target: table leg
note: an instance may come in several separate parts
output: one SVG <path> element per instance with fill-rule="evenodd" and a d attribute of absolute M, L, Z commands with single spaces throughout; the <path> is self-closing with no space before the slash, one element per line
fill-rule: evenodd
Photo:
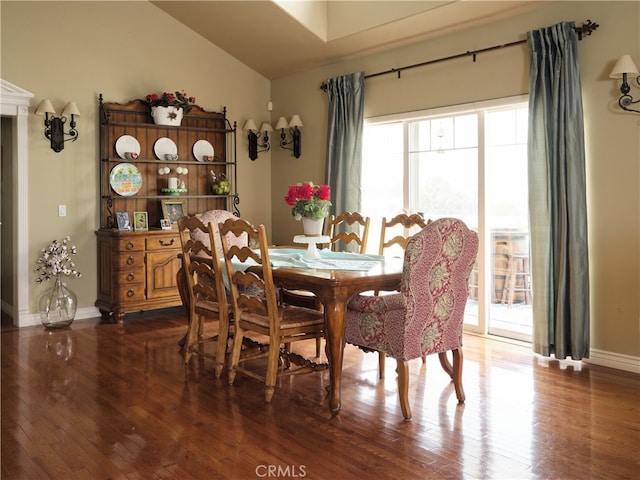
<path fill-rule="evenodd" d="M 324 307 L 326 328 L 326 353 L 328 358 L 330 378 L 329 401 L 329 409 L 333 415 L 337 414 L 340 410 L 341 406 L 341 378 L 345 340 L 345 336 L 346 298 L 333 297 L 325 300 L 323 303 Z"/>

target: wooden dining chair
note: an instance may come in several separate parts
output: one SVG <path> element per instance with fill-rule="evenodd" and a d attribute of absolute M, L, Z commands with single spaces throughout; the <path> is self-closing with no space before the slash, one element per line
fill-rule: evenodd
<path fill-rule="evenodd" d="M 201 220 L 202 224 L 206 226 L 211 223 L 216 227 L 213 229 L 214 235 L 218 241 L 218 249 L 219 257 L 222 258 L 222 248 L 217 227 L 218 223 L 230 218 L 235 218 L 235 214 L 227 210 L 217 209 L 213 209 L 200 214 L 194 215 Z M 176 281 L 180 297 L 188 319 L 190 310 L 189 290 L 183 265 L 176 274 Z M 202 231 L 197 228 L 189 232 L 190 239 L 201 241 L 205 247 L 211 249 L 211 243 L 208 230 Z M 186 334 L 178 343 L 182 349 L 186 341 Z"/>
<path fill-rule="evenodd" d="M 400 213 L 389 220 L 385 217 L 382 218 L 381 227 L 379 249 L 378 254 L 384 256 L 390 250 L 396 253 L 400 256 L 404 255 L 405 249 L 410 237 L 425 227 L 431 220 L 426 221 L 421 215 Z M 385 361 L 386 355 L 379 351 L 379 378 L 383 380 L 385 372 Z M 426 356 L 422 356 L 423 363 L 426 363 Z M 374 293 L 379 295 L 379 292 Z"/>
<path fill-rule="evenodd" d="M 268 404 L 273 397 L 277 376 L 314 372 L 327 369 L 328 363 L 317 364 L 292 352 L 289 346 L 294 342 L 309 339 L 324 337 L 324 314 L 318 310 L 284 304 L 279 301 L 278 293 L 274 284 L 265 229 L 264 225 L 254 226 L 243 219 L 230 219 L 219 225 L 227 276 L 230 286 L 235 325 L 235 332 L 229 370 L 229 384 L 233 386 L 238 370 L 265 383 L 265 399 Z M 268 344 L 250 353 L 244 353 L 241 359 L 243 337 L 250 331 L 268 337 Z M 257 373 L 255 369 L 244 368 L 245 361 L 267 357 L 266 374 Z M 235 245 L 230 242 L 229 237 L 239 237 L 246 234 L 250 245 L 257 245 L 257 249 Z M 237 267 L 243 264 L 253 265 L 245 269 Z M 288 368 L 279 368 L 279 359 Z M 292 363 L 298 367 L 291 367 Z"/>
<path fill-rule="evenodd" d="M 332 215 L 328 218 L 327 227 L 327 236 L 331 238 L 329 246 L 332 250 L 337 251 L 351 248 L 357 248 L 357 253 L 365 253 L 367 244 L 370 222 L 370 217 L 363 217 L 359 212 L 344 212 L 336 216 Z M 322 311 L 323 307 L 312 292 L 304 290 L 292 290 L 282 289 L 282 300 L 289 304 L 311 308 L 315 308 Z M 321 338 L 316 339 L 316 357 L 320 357 L 321 347 Z"/>
<path fill-rule="evenodd" d="M 408 242 L 410 237 L 426 226 L 432 220 L 426 221 L 421 215 L 415 214 L 407 214 L 403 213 L 395 216 L 389 220 L 385 217 L 382 218 L 379 248 L 379 254 L 384 255 L 389 249 L 393 249 L 396 246 L 400 248 L 401 255 L 404 255 L 404 251 Z"/>
<path fill-rule="evenodd" d="M 370 222 L 370 218 L 362 216 L 359 212 L 344 212 L 336 216 L 330 214 L 327 224 L 327 235 L 331 238 L 330 242 L 330 246 L 333 250 L 342 251 L 349 251 L 355 247 L 358 253 L 365 253 L 367 244 Z"/>
<path fill-rule="evenodd" d="M 400 292 L 378 296 L 357 295 L 348 302 L 345 335 L 345 341 L 369 351 L 383 352 L 397 361 L 399 399 L 403 416 L 407 421 L 412 417 L 408 399 L 409 369 L 407 361 L 426 355 L 437 353 L 442 367 L 453 381 L 458 401 L 463 404 L 465 397 L 462 382 L 462 344 L 464 313 L 467 301 L 469 276 L 478 251 L 478 235 L 459 220 L 451 218 L 441 218 L 431 223 L 409 239 L 405 252 Z M 448 351 L 452 352 L 453 366 L 447 357 Z"/>
<path fill-rule="evenodd" d="M 230 328 L 229 308 L 227 294 L 222 280 L 221 255 L 222 248 L 219 238 L 216 234 L 217 226 L 212 223 L 204 224 L 200 217 L 194 216 L 185 216 L 177 221 L 182 249 L 183 272 L 186 279 L 188 302 L 188 326 L 182 349 L 182 354 L 186 365 L 194 353 L 214 360 L 214 370 L 216 377 L 220 377 L 224 364 Z M 218 321 L 218 334 L 204 335 L 204 318 L 211 318 Z M 214 354 L 206 350 L 206 344 L 216 342 L 217 346 Z"/>

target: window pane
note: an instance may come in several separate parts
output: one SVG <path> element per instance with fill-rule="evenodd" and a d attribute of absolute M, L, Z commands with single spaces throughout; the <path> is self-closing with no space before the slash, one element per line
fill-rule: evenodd
<path fill-rule="evenodd" d="M 369 125 L 364 129 L 363 144 L 362 195 L 362 204 L 361 213 L 371 218 L 369 239 L 367 251 L 371 253 L 378 253 L 378 232 L 380 232 L 382 217 L 390 218 L 403 211 L 403 180 L 404 176 L 403 161 L 403 123 L 389 123 L 391 124 Z"/>
<path fill-rule="evenodd" d="M 477 147 L 478 143 L 478 137 L 477 114 L 471 114 L 469 115 L 464 115 L 455 117 L 455 148 L 464 148 Z"/>
<path fill-rule="evenodd" d="M 461 219 L 471 228 L 475 228 L 477 224 L 478 199 L 477 156 L 477 149 L 450 150 L 442 152 L 432 152 L 410 155 L 409 160 L 415 175 L 411 183 L 417 193 L 415 204 L 411 204 L 411 211 L 421 212 L 426 219 L 434 219 L 444 217 L 453 217 Z"/>

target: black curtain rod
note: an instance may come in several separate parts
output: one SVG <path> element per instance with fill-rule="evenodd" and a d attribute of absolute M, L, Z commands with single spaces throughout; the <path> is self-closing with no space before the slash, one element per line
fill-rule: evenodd
<path fill-rule="evenodd" d="M 464 57 L 472 56 L 474 63 L 478 54 L 526 43 L 528 40 L 520 40 L 501 45 L 494 46 L 472 51 L 468 51 L 463 53 L 411 65 L 392 69 L 371 74 L 365 75 L 364 79 L 395 73 L 401 79 L 401 71 L 415 68 Z M 588 19 L 586 23 L 579 27 L 573 27 L 578 35 L 578 40 L 582 40 L 583 36 L 588 36 L 599 27 L 599 24 L 595 23 Z M 327 92 L 327 83 L 323 82 L 320 87 L 323 91 Z"/>

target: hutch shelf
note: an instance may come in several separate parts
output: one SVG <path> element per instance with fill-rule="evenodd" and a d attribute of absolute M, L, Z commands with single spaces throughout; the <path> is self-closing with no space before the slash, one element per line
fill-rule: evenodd
<path fill-rule="evenodd" d="M 163 217 L 162 199 L 181 204 L 183 215 L 201 213 L 214 209 L 228 209 L 239 215 L 239 198 L 237 190 L 236 123 L 231 124 L 226 117 L 226 108 L 221 112 L 208 112 L 197 106 L 184 116 L 180 126 L 154 125 L 149 106 L 144 100 L 136 99 L 125 104 L 104 102 L 101 93 L 99 99 L 100 159 L 100 227 L 97 232 L 98 262 L 98 297 L 96 304 L 104 318 L 111 318 L 122 324 L 125 313 L 181 305 L 175 277 L 182 263 L 178 256 L 181 248 L 177 230 L 162 230 L 160 221 Z M 111 172 L 128 168 L 129 163 L 136 174 L 131 178 L 142 179 L 141 185 L 136 181 L 133 189 L 121 189 Z M 213 194 L 211 172 L 219 178 L 225 176 L 230 186 L 230 193 L 223 195 Z M 147 230 L 135 230 L 134 212 L 147 212 Z M 177 178 L 184 186 L 178 195 L 167 194 L 169 177 Z M 132 230 L 118 229 L 117 212 L 128 212 Z M 161 146 L 167 145 L 176 151 L 178 158 L 168 162 L 164 157 Z M 125 140 L 128 148 L 138 150 L 136 158 L 123 158 L 122 146 Z M 213 158 L 205 160 L 199 148 L 204 144 L 213 148 Z M 186 169 L 189 173 L 175 174 Z"/>

